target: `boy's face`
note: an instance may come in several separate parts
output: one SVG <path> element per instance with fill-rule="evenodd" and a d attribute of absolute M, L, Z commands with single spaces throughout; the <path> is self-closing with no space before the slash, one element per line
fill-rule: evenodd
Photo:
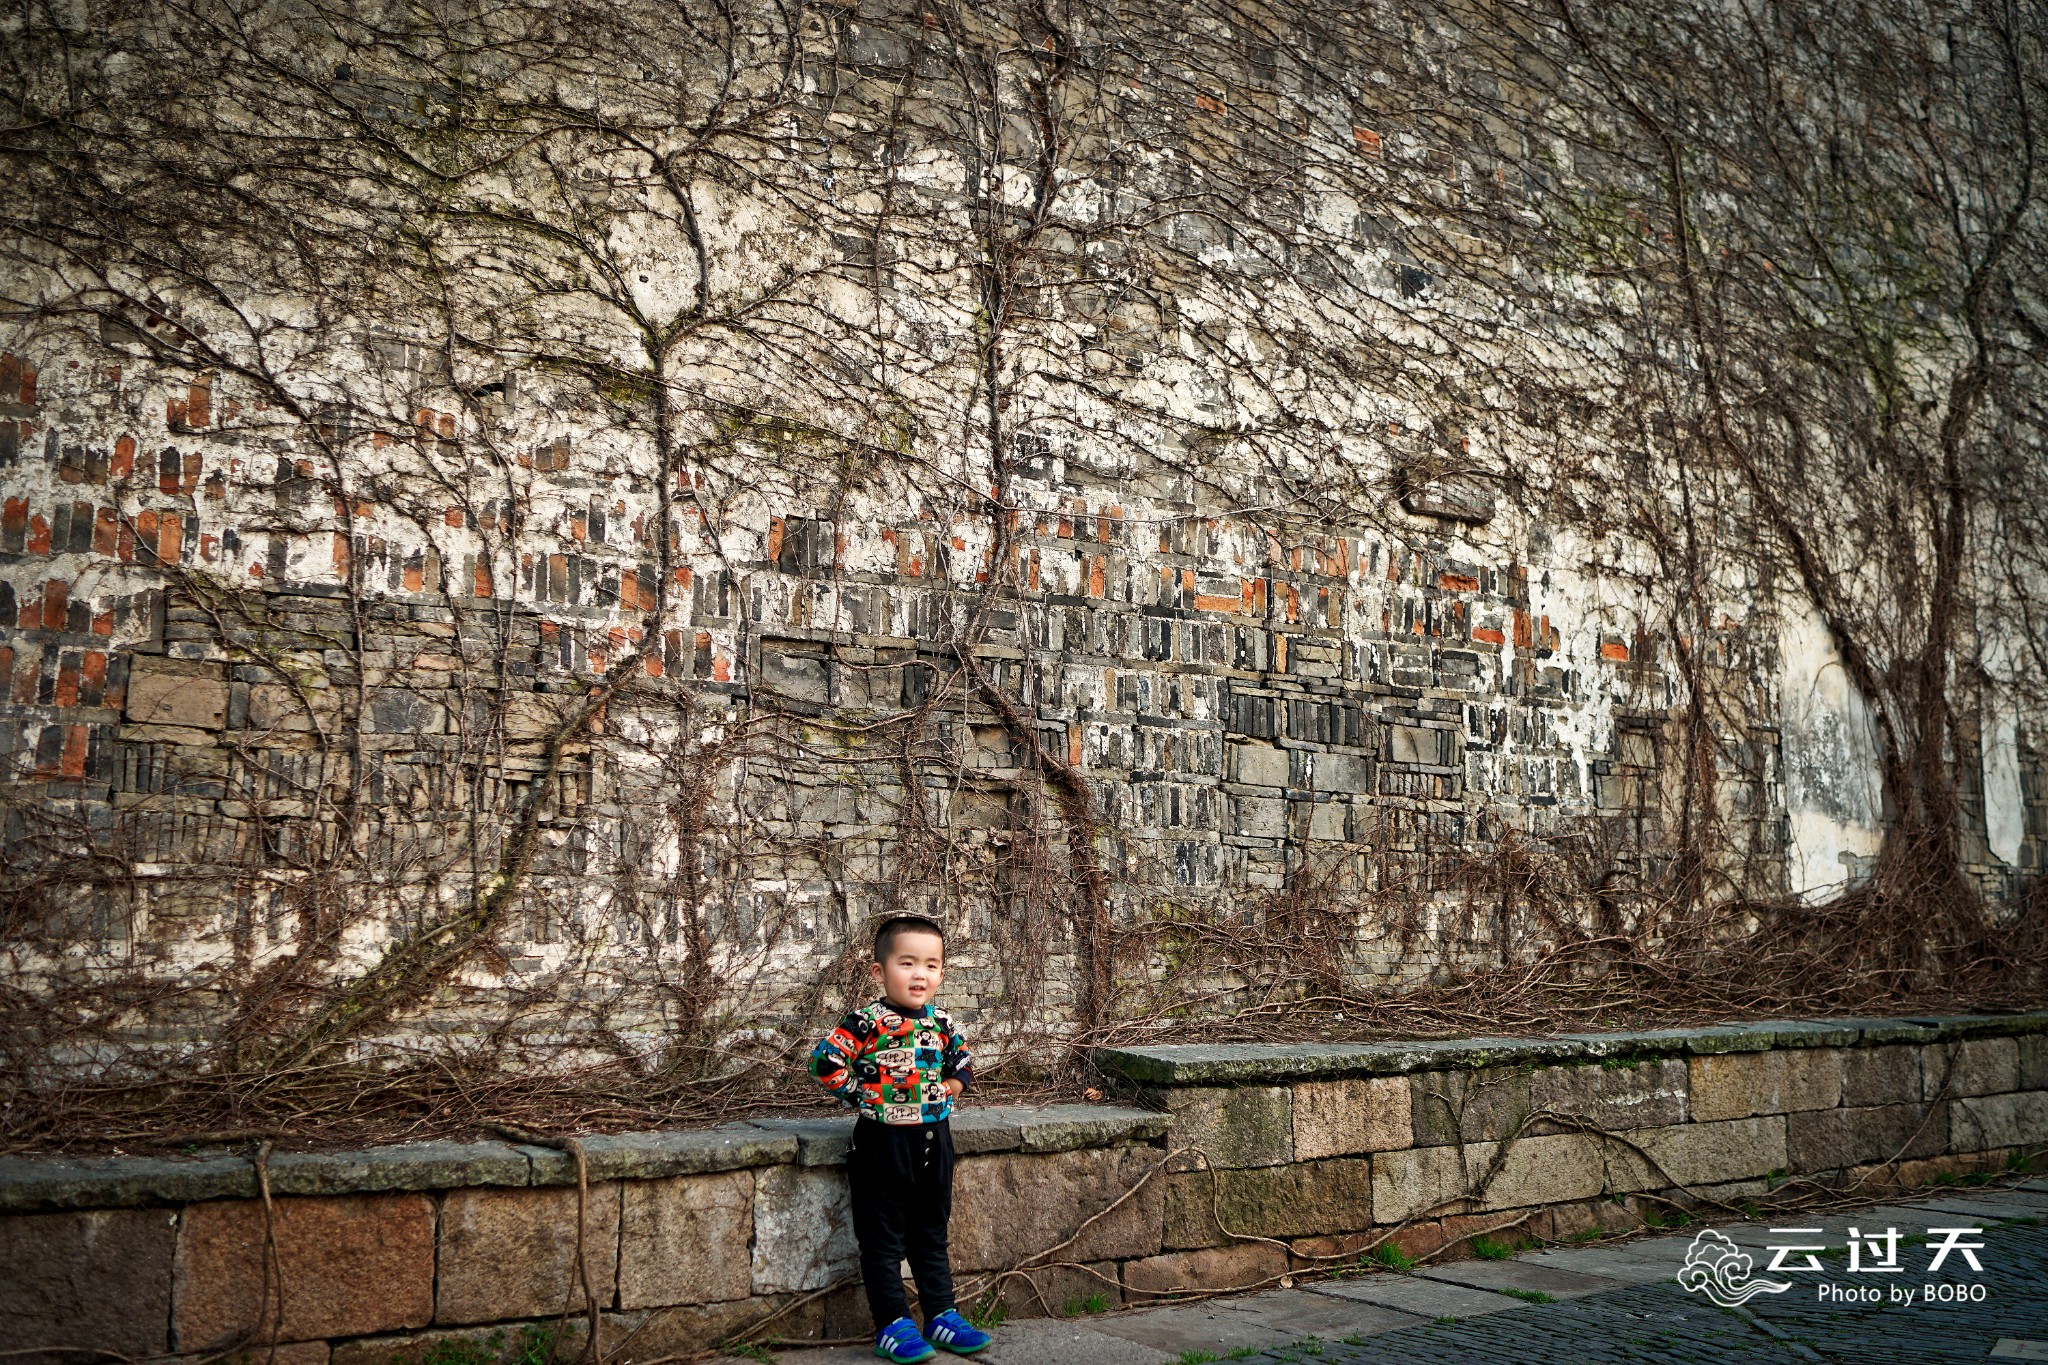
<path fill-rule="evenodd" d="M 896 934 L 884 960 L 871 965 L 871 978 L 881 985 L 885 998 L 897 1006 L 914 1010 L 920 1009 L 934 998 L 944 976 L 944 943 L 941 937 L 928 931 L 906 930 Z"/>

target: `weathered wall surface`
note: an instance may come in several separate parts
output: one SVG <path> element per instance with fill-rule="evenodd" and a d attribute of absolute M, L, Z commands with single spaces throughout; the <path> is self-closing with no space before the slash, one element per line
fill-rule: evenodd
<path fill-rule="evenodd" d="M 1770 520 L 1782 476 L 1726 431 L 1664 304 L 1627 294 L 1671 284 L 1658 158 L 1633 156 L 1628 107 L 1549 20 L 1528 32 L 1450 7 L 1427 15 L 1073 14 L 1073 29 L 954 14 L 754 15 L 716 43 L 687 12 L 656 36 L 614 16 L 516 34 L 310 35 L 275 17 L 242 31 L 123 28 L 124 41 L 201 65 L 196 103 L 116 51 L 94 70 L 119 117 L 69 110 L 87 141 L 139 126 L 182 153 L 142 189 L 51 155 L 64 177 L 23 180 L 50 231 L 21 250 L 25 295 L 0 372 L 0 626 L 13 969 L 46 998 L 97 1002 L 17 1029 L 21 1056 L 62 1063 L 203 1041 L 225 1065 L 280 1065 L 432 1036 L 671 1065 L 689 1040 L 812 1020 L 858 978 L 861 927 L 889 908 L 931 910 L 956 931 L 954 1000 L 1000 1053 L 1052 1021 L 1138 1019 L 1260 992 L 1421 980 L 1605 934 L 1649 934 L 1671 908 L 1830 895 L 1866 876 L 1888 819 L 1880 727 L 1924 714 L 1862 690 L 1909 674 L 1917 638 L 1861 640 L 1856 681 L 1840 648 L 1857 610 L 1786 567 L 1800 509 Z M 2048 804 L 2032 694 L 2012 688 L 1928 741 L 1959 775 L 1961 866 L 1999 904 L 2041 863 Z M 234 180 L 261 125 L 300 158 L 277 187 Z M 1968 370 L 1963 333 L 1929 326 L 1909 379 Z M 1958 659 L 2005 629 L 2003 588 L 1959 613 Z M 586 110 L 558 71 L 599 53 Z M 1855 559 L 1862 522 L 1810 526 Z M 671 70 L 620 56 L 658 48 L 701 55 Z M 231 180 L 239 208 L 199 212 Z"/>
<path fill-rule="evenodd" d="M 2048 1139 L 2048 1056 L 2040 1017 L 1784 1023 L 1764 1027 L 1348 1047 L 1171 1047 L 1102 1054 L 1105 1069 L 1144 1078 L 1155 1110 L 1081 1105 L 962 1109 L 951 1256 L 965 1301 L 992 1290 L 1016 1317 L 1143 1304 L 1180 1291 L 1260 1286 L 1286 1276 L 1365 1267 L 1375 1247 L 1430 1261 L 1471 1255 L 1477 1237 L 1509 1245 L 1665 1225 L 1678 1210 L 1710 1218 L 1848 1194 L 1871 1197 L 1967 1172 L 2000 1172 Z M 0 1158 L 0 1243 L 14 1272 L 0 1286 L 0 1323 L 18 1351 L 52 1343 L 154 1357 L 277 1343 L 290 1365 L 390 1365 L 462 1340 L 513 1358 L 533 1333 L 578 1350 L 589 1309 L 576 1265 L 578 1206 L 573 1165 L 563 1153 L 505 1143 L 438 1143 L 271 1157 L 269 1221 L 248 1158 Z M 608 1352 L 664 1356 L 749 1330 L 791 1341 L 866 1333 L 842 1167 L 850 1120 L 818 1118 L 584 1139 L 590 1181 L 582 1218 L 585 1265 Z"/>

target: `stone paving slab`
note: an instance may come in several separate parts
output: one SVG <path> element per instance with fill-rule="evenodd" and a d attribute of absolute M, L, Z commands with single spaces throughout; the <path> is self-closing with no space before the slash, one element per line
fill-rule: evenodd
<path fill-rule="evenodd" d="M 1197 1304 L 1157 1307 L 1106 1315 L 1091 1320 L 1090 1329 L 1163 1349 L 1175 1356 L 1188 1351 L 1206 1351 L 1219 1356 L 1244 1347 L 1263 1348 L 1302 1338 L 1302 1333 L 1282 1331 L 1257 1316 L 1236 1312 L 1215 1302 L 1207 1301 Z"/>
<path fill-rule="evenodd" d="M 1311 1291 L 1393 1311 L 1409 1317 L 1395 1326 L 1413 1326 L 1416 1319 L 1431 1320 L 1441 1317 L 1478 1316 L 1525 1306 L 1525 1300 L 1445 1282 L 1389 1273 L 1369 1275 L 1307 1286 Z"/>
<path fill-rule="evenodd" d="M 995 1334 L 991 1345 L 971 1359 L 997 1365 L 1176 1365 L 1181 1349 L 1169 1351 L 1158 1346 L 1095 1330 L 1093 1321 L 1047 1318 L 1018 1320 L 1004 1324 Z M 869 1345 L 778 1350 L 773 1355 L 779 1365 L 873 1365 L 876 1359 Z M 752 1365 L 737 1358 L 723 1358 L 712 1365 Z M 1272 1345 L 1275 1339 L 1269 1332 L 1259 1344 Z M 958 1359 L 941 1352 L 934 1362 Z"/>
<path fill-rule="evenodd" d="M 1386 1308 L 1373 1309 L 1358 1301 L 1348 1301 L 1299 1289 L 1267 1291 L 1245 1297 L 1215 1301 L 1221 1308 L 1253 1318 L 1277 1337 L 1306 1335 L 1327 1338 L 1365 1334 L 1414 1325 L 1415 1318 L 1409 1313 Z"/>
<path fill-rule="evenodd" d="M 1531 1264 L 1516 1260 L 1493 1261 L 1475 1260 L 1459 1262 L 1416 1272 L 1419 1277 L 1491 1291 L 1518 1291 L 1547 1294 L 1555 1298 L 1575 1297 L 1626 1287 L 1623 1281 L 1587 1273 L 1581 1270 Z"/>
<path fill-rule="evenodd" d="M 1647 1284 L 1674 1280 L 1683 1265 L 1688 1240 L 1657 1239 L 1647 1242 L 1582 1249 L 1551 1249 L 1517 1258 L 1524 1263 L 1577 1271 L 1631 1284 Z"/>

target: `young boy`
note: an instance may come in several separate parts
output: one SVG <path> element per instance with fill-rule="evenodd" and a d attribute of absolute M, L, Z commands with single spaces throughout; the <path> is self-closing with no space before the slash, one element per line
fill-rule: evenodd
<path fill-rule="evenodd" d="M 935 1356 L 934 1344 L 961 1355 L 981 1350 L 991 1339 L 955 1311 L 948 1247 L 954 1150 L 948 1122 L 954 1100 L 972 1080 L 967 1053 L 957 1028 L 932 1002 L 944 976 L 944 940 L 942 926 L 922 916 L 902 915 L 885 920 L 875 932 L 871 978 L 881 989 L 881 998 L 848 1014 L 812 1054 L 808 1068 L 820 1084 L 859 1110 L 848 1158 L 853 1220 L 866 1293 L 877 1332 L 875 1354 L 891 1362 L 922 1362 Z M 908 1259 L 927 1321 L 924 1334 L 909 1316 L 899 1270 Z"/>

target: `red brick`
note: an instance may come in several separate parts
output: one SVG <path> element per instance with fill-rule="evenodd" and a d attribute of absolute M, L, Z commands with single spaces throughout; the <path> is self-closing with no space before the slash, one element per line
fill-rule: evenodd
<path fill-rule="evenodd" d="M 183 520 L 174 513 L 165 513 L 160 519 L 157 552 L 159 560 L 164 563 L 177 563 L 182 552 Z"/>
<path fill-rule="evenodd" d="M 1630 657 L 1630 652 L 1627 645 L 1619 642 L 1609 641 L 1603 641 L 1600 646 L 1600 656 L 1607 661 L 1626 662 Z"/>
<path fill-rule="evenodd" d="M 285 1288 L 280 1340 L 295 1341 L 392 1331 L 427 1325 L 432 1316 L 435 1261 L 433 1205 L 425 1196 L 393 1195 L 282 1199 L 275 1201 L 278 1266 Z M 208 1350 L 256 1332 L 265 1274 L 265 1219 L 259 1200 L 197 1204 L 186 1209 L 179 1236 L 172 1322 L 177 1350 Z"/>
<path fill-rule="evenodd" d="M 61 658 L 54 694 L 54 704 L 59 707 L 73 707 L 78 705 L 80 677 L 77 656 L 67 654 Z"/>
<path fill-rule="evenodd" d="M 93 539 L 93 552 L 105 556 L 113 556 L 118 542 L 118 519 L 114 508 L 100 508 L 96 516 Z"/>
<path fill-rule="evenodd" d="M 65 626 L 68 609 L 68 582 L 54 579 L 46 582 L 42 604 L 41 625 L 46 630 L 62 630 Z"/>
<path fill-rule="evenodd" d="M 26 548 L 28 553 L 41 555 L 50 553 L 51 539 L 50 526 L 43 516 L 35 515 L 30 518 Z"/>
<path fill-rule="evenodd" d="M 65 726 L 64 746 L 60 760 L 60 775 L 68 777 L 83 777 L 89 750 L 89 728 L 82 725 Z"/>
<path fill-rule="evenodd" d="M 126 479 L 132 475 L 135 451 L 135 442 L 132 437 L 122 436 L 115 441 L 110 475 L 117 481 Z"/>

